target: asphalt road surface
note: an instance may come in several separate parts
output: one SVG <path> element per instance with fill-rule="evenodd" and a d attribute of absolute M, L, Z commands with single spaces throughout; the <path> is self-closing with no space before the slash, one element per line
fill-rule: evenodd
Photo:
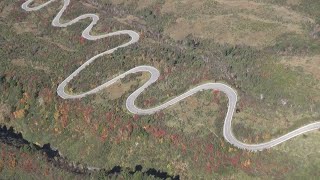
<path fill-rule="evenodd" d="M 232 127 L 232 120 L 237 101 L 237 94 L 235 90 L 226 84 L 220 83 L 206 83 L 191 89 L 188 91 L 156 107 L 148 109 L 141 109 L 135 105 L 135 101 L 140 94 L 149 86 L 157 81 L 160 75 L 159 71 L 155 68 L 151 66 L 138 66 L 132 69 L 93 89 L 83 93 L 75 95 L 66 93 L 65 88 L 69 82 L 90 64 L 94 62 L 98 58 L 105 55 L 110 54 L 117 50 L 117 49 L 126 47 L 139 41 L 139 35 L 137 32 L 130 30 L 123 30 L 95 36 L 90 34 L 91 30 L 98 21 L 100 17 L 95 14 L 85 14 L 65 23 L 61 23 L 60 19 L 70 2 L 70 0 L 64 0 L 63 6 L 53 20 L 52 25 L 56 27 L 66 27 L 78 22 L 79 21 L 87 18 L 92 20 L 88 27 L 82 32 L 82 37 L 89 40 L 96 40 L 108 37 L 120 35 L 128 35 L 132 38 L 130 41 L 112 49 L 108 50 L 97 55 L 88 60 L 64 80 L 57 88 L 57 94 L 64 99 L 79 99 L 98 92 L 103 89 L 108 87 L 127 75 L 140 72 L 147 72 L 151 74 L 151 76 L 149 80 L 129 96 L 126 101 L 126 106 L 129 111 L 134 114 L 145 115 L 149 115 L 173 105 L 198 92 L 205 90 L 218 90 L 225 93 L 227 96 L 229 101 L 228 106 L 228 110 L 224 122 L 223 133 L 225 140 L 239 148 L 252 151 L 262 150 L 273 147 L 290 139 L 301 134 L 311 131 L 316 130 L 320 128 L 320 122 L 316 122 L 302 127 L 289 133 L 265 143 L 257 144 L 248 144 L 238 141 L 233 134 Z M 33 7 L 29 7 L 34 0 L 29 0 L 22 4 L 23 9 L 27 11 L 37 11 L 53 2 L 59 0 L 50 0 L 43 4 Z"/>

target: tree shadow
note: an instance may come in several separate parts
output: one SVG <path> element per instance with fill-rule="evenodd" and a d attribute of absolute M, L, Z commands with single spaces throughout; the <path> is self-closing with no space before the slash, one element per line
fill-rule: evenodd
<path fill-rule="evenodd" d="M 125 169 L 120 166 L 114 166 L 112 169 L 108 170 L 107 169 L 89 168 L 80 164 L 81 163 L 75 163 L 69 160 L 65 157 L 62 157 L 58 150 L 51 147 L 50 143 L 44 144 L 42 147 L 36 144 L 30 142 L 23 138 L 22 134 L 15 132 L 13 127 L 8 128 L 5 126 L 0 126 L 0 143 L 2 143 L 15 147 L 19 149 L 27 147 L 30 151 L 36 151 L 41 153 L 46 156 L 48 162 L 61 169 L 67 171 L 77 174 L 90 175 L 96 172 L 102 172 L 107 177 L 114 175 L 120 174 Z M 152 176 L 156 178 L 165 179 L 179 180 L 180 176 L 178 175 L 174 176 L 162 171 L 154 169 L 155 168 L 150 168 L 143 172 L 143 167 L 140 165 L 136 165 L 134 171 L 129 171 L 130 176 L 136 174 L 134 173 L 140 172 L 145 175 Z M 124 168 L 127 169 L 129 168 Z"/>

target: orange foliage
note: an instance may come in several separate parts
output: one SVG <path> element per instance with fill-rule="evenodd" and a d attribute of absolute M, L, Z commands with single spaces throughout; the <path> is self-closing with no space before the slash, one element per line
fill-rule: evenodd
<path fill-rule="evenodd" d="M 250 167 L 251 163 L 251 161 L 252 160 L 249 159 L 245 160 L 243 163 L 242 161 L 242 166 L 246 167 L 246 168 Z"/>
<path fill-rule="evenodd" d="M 17 166 L 17 162 L 16 158 L 14 154 L 10 153 L 8 157 L 9 167 L 12 169 L 16 167 Z"/>
<path fill-rule="evenodd" d="M 25 117 L 25 113 L 26 113 L 24 109 L 19 109 L 21 110 L 18 110 L 14 112 L 13 113 L 14 117 L 17 119 L 21 119 Z"/>
<path fill-rule="evenodd" d="M 68 122 L 68 115 L 70 110 L 70 106 L 68 104 L 64 103 L 59 106 L 60 118 L 62 126 L 64 129 L 67 126 Z"/>
<path fill-rule="evenodd" d="M 23 93 L 23 97 L 24 98 L 20 99 L 20 103 L 23 104 L 27 102 L 30 98 L 29 94 L 27 93 Z"/>

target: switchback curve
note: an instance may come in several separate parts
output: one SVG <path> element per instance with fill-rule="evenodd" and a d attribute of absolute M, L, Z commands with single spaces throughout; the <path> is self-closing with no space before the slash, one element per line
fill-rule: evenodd
<path fill-rule="evenodd" d="M 66 23 L 61 23 L 60 20 L 62 15 L 70 3 L 70 0 L 63 0 L 63 6 L 53 20 L 52 25 L 56 27 L 66 27 L 87 18 L 92 19 L 91 23 L 88 26 L 82 33 L 82 37 L 89 40 L 95 40 L 118 35 L 128 35 L 132 38 L 130 41 L 112 49 L 108 50 L 97 55 L 88 60 L 64 80 L 57 88 L 57 92 L 60 97 L 64 99 L 79 99 L 89 95 L 94 94 L 103 89 L 108 87 L 127 75 L 140 72 L 148 72 L 152 75 L 149 80 L 129 96 L 126 101 L 126 108 L 132 113 L 142 115 L 146 115 L 155 113 L 177 103 L 186 98 L 200 91 L 213 89 L 214 90 L 218 90 L 224 92 L 228 98 L 228 110 L 224 121 L 223 132 L 225 140 L 239 148 L 252 151 L 262 150 L 273 147 L 290 139 L 304 133 L 320 128 L 320 122 L 316 122 L 302 127 L 289 133 L 268 142 L 257 144 L 246 144 L 236 139 L 232 131 L 232 120 L 237 101 L 237 92 L 226 84 L 218 83 L 206 83 L 191 89 L 188 91 L 156 107 L 148 109 L 141 109 L 135 105 L 135 101 L 140 94 L 148 87 L 155 82 L 156 82 L 159 77 L 160 73 L 157 69 L 151 66 L 138 66 L 132 69 L 93 89 L 81 94 L 73 95 L 65 93 L 65 88 L 69 82 L 90 64 L 94 62 L 98 58 L 107 54 L 111 54 L 118 49 L 126 47 L 139 41 L 139 35 L 137 32 L 130 30 L 123 30 L 104 34 L 95 36 L 90 34 L 92 29 L 99 19 L 99 16 L 95 14 L 84 14 Z M 35 7 L 28 7 L 35 0 L 28 0 L 22 4 L 22 8 L 27 11 L 37 11 L 53 2 L 58 0 L 50 0 L 45 3 Z"/>

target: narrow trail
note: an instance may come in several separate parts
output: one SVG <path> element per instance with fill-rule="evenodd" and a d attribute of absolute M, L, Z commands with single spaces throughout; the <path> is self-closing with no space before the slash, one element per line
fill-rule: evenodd
<path fill-rule="evenodd" d="M 237 101 L 237 92 L 226 84 L 218 83 L 209 83 L 203 84 L 192 89 L 156 107 L 148 109 L 141 109 L 135 105 L 135 101 L 140 94 L 147 88 L 158 80 L 160 73 L 155 67 L 149 66 L 138 66 L 129 70 L 107 82 L 93 89 L 81 94 L 73 95 L 65 93 L 65 88 L 70 81 L 89 65 L 95 61 L 96 59 L 105 55 L 111 54 L 117 50 L 117 49 L 126 47 L 139 41 L 139 35 L 137 32 L 130 30 L 122 30 L 118 31 L 95 36 L 90 34 L 93 27 L 97 24 L 99 17 L 95 14 L 84 14 L 68 22 L 64 23 L 60 22 L 61 17 L 70 3 L 70 0 L 63 0 L 63 6 L 53 20 L 52 25 L 56 27 L 67 27 L 87 18 L 92 20 L 86 29 L 82 33 L 82 37 L 89 40 L 96 40 L 108 37 L 120 35 L 128 35 L 132 38 L 130 41 L 112 49 L 108 50 L 97 55 L 88 60 L 64 80 L 57 88 L 57 92 L 60 97 L 64 99 L 79 99 L 98 92 L 103 89 L 108 87 L 127 75 L 140 72 L 147 72 L 151 74 L 151 76 L 149 80 L 139 88 L 131 94 L 129 96 L 126 101 L 126 106 L 129 111 L 134 114 L 147 115 L 157 112 L 177 103 L 190 96 L 198 92 L 205 90 L 218 90 L 225 93 L 228 98 L 228 110 L 224 121 L 223 134 L 226 141 L 241 149 L 256 151 L 262 150 L 273 147 L 290 139 L 304 133 L 315 130 L 320 129 L 320 122 L 317 122 L 309 124 L 268 142 L 257 144 L 246 144 L 236 139 L 232 131 L 232 120 Z M 37 11 L 53 2 L 58 0 L 50 0 L 45 3 L 35 7 L 28 7 L 35 0 L 28 0 L 22 4 L 22 8 L 27 11 Z"/>

